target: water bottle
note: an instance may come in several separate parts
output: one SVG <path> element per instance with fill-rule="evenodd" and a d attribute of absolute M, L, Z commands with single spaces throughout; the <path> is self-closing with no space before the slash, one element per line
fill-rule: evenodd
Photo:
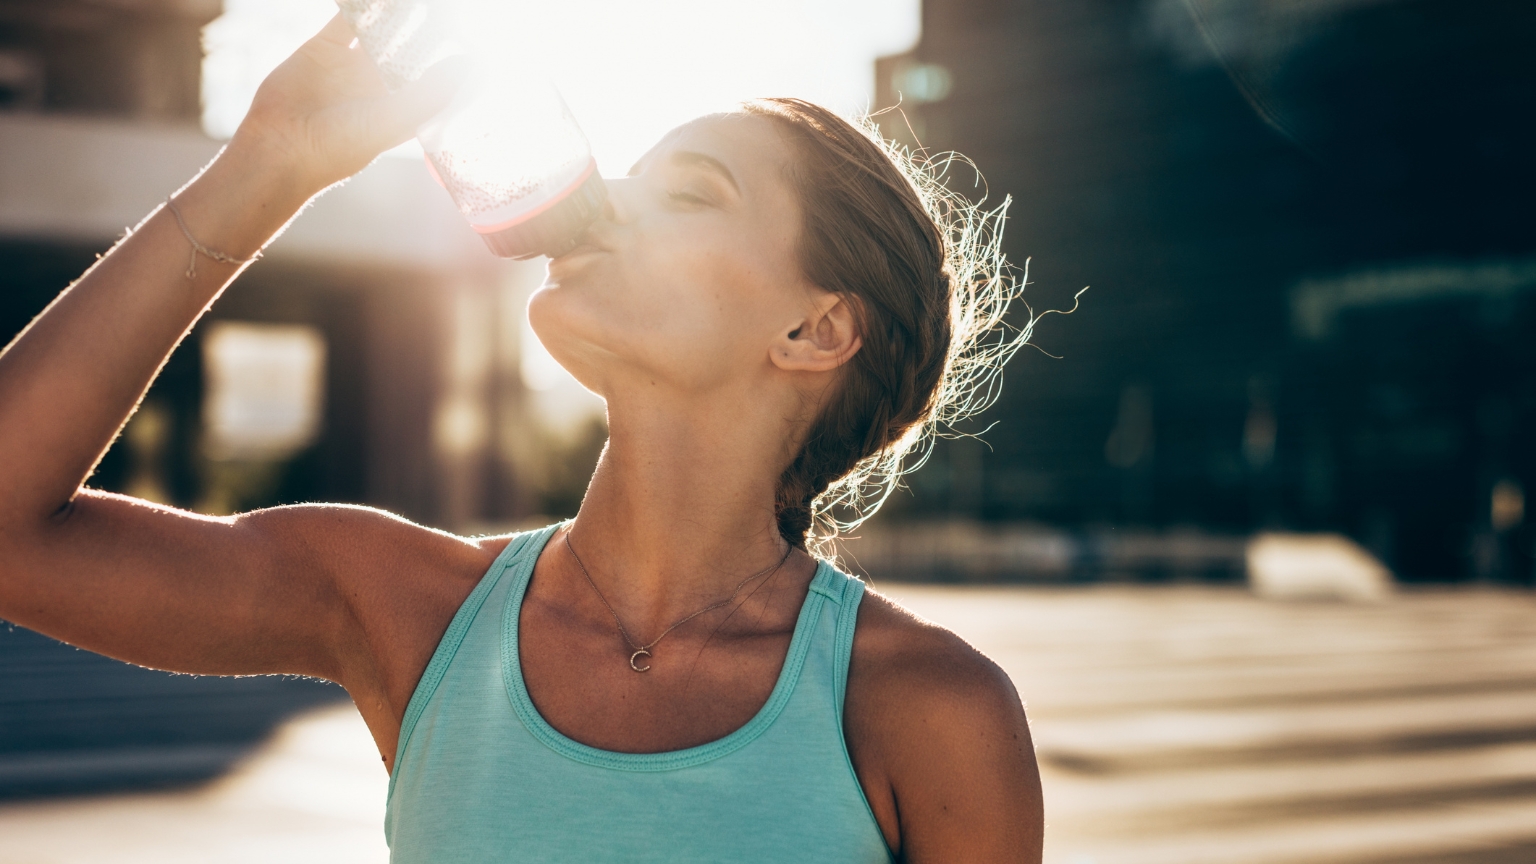
<path fill-rule="evenodd" d="M 475 72 L 444 111 L 416 130 L 430 170 L 449 193 L 462 214 L 495 255 L 511 258 L 558 255 L 574 246 L 579 236 L 598 214 L 608 196 L 587 140 L 554 86 L 515 64 L 515 58 L 476 58 Z M 449 0 L 336 0 L 343 15 L 392 91 L 416 79 L 436 62 L 466 52 L 456 35 L 465 23 L 463 5 Z"/>

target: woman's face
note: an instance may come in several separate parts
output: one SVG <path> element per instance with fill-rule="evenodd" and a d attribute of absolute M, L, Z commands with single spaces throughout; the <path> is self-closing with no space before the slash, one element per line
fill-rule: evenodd
<path fill-rule="evenodd" d="M 817 291 L 802 277 L 795 249 L 800 227 L 799 204 L 786 172 L 792 151 L 773 121 L 759 116 L 736 114 L 704 117 L 672 131 L 623 178 L 609 181 L 610 203 L 579 248 L 550 262 L 547 280 L 529 303 L 530 322 L 546 349 L 588 388 L 609 399 L 626 387 L 654 385 L 692 393 L 754 385 L 757 377 L 772 374 L 769 346 L 803 321 Z"/>

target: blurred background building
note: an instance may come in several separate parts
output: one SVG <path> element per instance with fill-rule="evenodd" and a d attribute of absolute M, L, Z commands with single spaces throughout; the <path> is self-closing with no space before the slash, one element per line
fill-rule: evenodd
<path fill-rule="evenodd" d="M 1518 2 L 1460 3 L 1449 0 L 1179 0 L 1047 2 L 925 0 L 921 40 L 911 51 L 879 60 L 876 104 L 887 136 L 934 151 L 958 150 L 983 168 L 991 201 L 1014 197 L 1006 244 L 1016 265 L 1029 259 L 1034 309 L 1069 308 L 1074 291 L 1092 285 L 1073 318 L 1044 320 L 1036 343 L 1062 361 L 1025 351 L 1013 364 L 985 441 L 946 441 L 913 483 L 902 517 L 959 516 L 988 523 L 1029 520 L 1067 528 L 1079 560 L 1094 558 L 1095 539 L 1140 532 L 1154 559 L 1177 561 L 1176 540 L 1151 550 L 1170 531 L 1184 537 L 1185 558 L 1220 573 L 1224 547 L 1190 537 L 1274 529 L 1338 531 L 1356 538 L 1406 580 L 1532 582 L 1532 545 L 1524 503 L 1536 470 L 1536 240 L 1530 208 L 1536 193 L 1536 55 L 1524 44 L 1536 28 L 1536 6 Z M 952 179 L 969 187 L 974 175 L 957 165 Z"/>
<path fill-rule="evenodd" d="M 157 382 L 142 410 L 92 479 L 96 485 L 209 512 L 232 512 L 281 502 L 315 500 L 373 503 L 429 523 L 456 526 L 517 515 L 519 506 L 506 460 L 495 458 L 493 440 L 515 411 L 518 326 L 522 298 L 539 277 L 536 267 L 507 265 L 485 254 L 417 163 L 386 159 L 312 207 L 198 327 Z M 8 70 L 0 95 L 9 110 L 1 116 L 0 219 L 5 284 L 1 327 L 14 334 L 118 236 L 207 162 L 220 148 L 200 127 L 201 30 L 222 11 L 220 2 L 77 2 L 0 4 L 0 70 Z"/>
<path fill-rule="evenodd" d="M 466 530 L 548 508 L 533 481 L 519 482 L 515 460 L 563 452 L 539 424 L 526 424 L 519 360 L 523 300 L 542 274 L 536 265 L 510 265 L 489 256 L 418 162 L 389 158 L 318 201 L 191 333 L 90 481 L 95 486 L 215 514 L 315 499 L 375 504 L 424 522 Z M 8 340 L 133 224 L 213 157 L 221 146 L 201 129 L 202 30 L 223 11 L 218 0 L 38 0 L 0 3 L 0 328 Z M 297 706 L 342 696 L 338 688 L 298 680 L 176 678 L 129 667 L 15 629 L 0 633 L 0 793 L 154 778 L 181 779 L 217 772 Z M 553 504 L 562 508 L 570 495 L 557 490 Z"/>

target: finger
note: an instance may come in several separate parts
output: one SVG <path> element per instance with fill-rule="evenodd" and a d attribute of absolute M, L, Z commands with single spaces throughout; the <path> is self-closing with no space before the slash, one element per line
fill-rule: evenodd
<path fill-rule="evenodd" d="M 346 47 L 350 46 L 356 36 L 342 14 L 338 12 L 313 38 L 318 40 L 322 40 Z"/>
<path fill-rule="evenodd" d="M 381 134 L 392 142 L 385 146 L 394 146 L 414 136 L 417 128 L 445 108 L 474 71 L 474 62 L 466 56 L 456 56 L 441 61 L 430 68 L 418 80 L 379 100 L 379 112 L 378 127 Z"/>

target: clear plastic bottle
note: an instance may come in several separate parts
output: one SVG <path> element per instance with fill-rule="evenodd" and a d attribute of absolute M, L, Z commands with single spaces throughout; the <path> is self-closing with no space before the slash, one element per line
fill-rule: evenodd
<path fill-rule="evenodd" d="M 558 254 L 572 247 L 603 206 L 607 195 L 588 142 L 554 85 L 506 62 L 476 58 L 476 72 L 447 109 L 417 130 L 429 166 L 470 224 L 496 255 L 513 258 Z M 464 6 L 454 0 L 336 0 L 340 10 L 392 90 L 417 79 L 436 62 L 465 52 L 457 38 Z"/>

